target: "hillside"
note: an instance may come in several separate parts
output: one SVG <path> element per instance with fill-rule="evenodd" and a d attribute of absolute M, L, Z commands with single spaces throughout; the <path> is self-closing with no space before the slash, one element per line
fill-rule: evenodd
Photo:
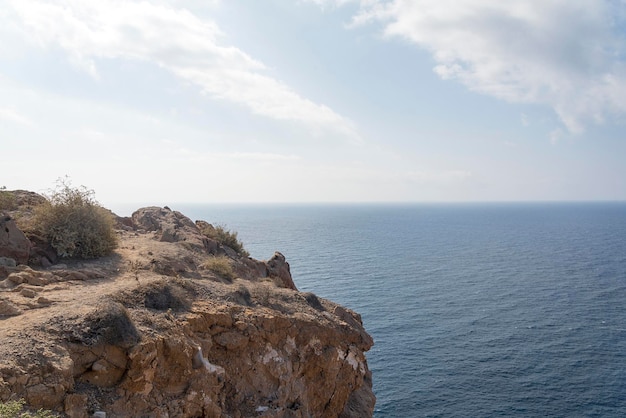
<path fill-rule="evenodd" d="M 116 218 L 117 247 L 111 255 L 90 260 L 60 259 L 39 237 L 30 237 L 27 258 L 23 258 L 24 248 L 15 249 L 19 231 L 12 217 L 17 213 L 24 214 L 41 202 L 37 195 L 17 191 L 18 203 L 0 218 L 0 297 L 0 401 L 24 399 L 31 408 L 46 408 L 70 417 L 88 417 L 101 410 L 109 417 L 371 417 L 375 401 L 365 354 L 374 342 L 364 329 L 359 315 L 330 301 L 297 290 L 284 257 L 277 252 L 267 261 L 254 260 L 202 233 L 212 225 L 202 221 L 196 222 L 169 208 L 148 207 L 137 210 L 131 218 Z"/>

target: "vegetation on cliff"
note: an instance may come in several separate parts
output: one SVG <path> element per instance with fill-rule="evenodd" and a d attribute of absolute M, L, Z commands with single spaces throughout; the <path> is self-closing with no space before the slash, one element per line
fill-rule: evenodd
<path fill-rule="evenodd" d="M 113 215 L 95 200 L 93 191 L 82 186 L 74 188 L 66 180 L 59 180 L 56 189 L 52 191 L 48 197 L 48 201 L 36 207 L 34 211 L 34 216 L 29 226 L 31 230 L 44 236 L 61 257 L 94 258 L 110 254 L 117 245 Z"/>
<path fill-rule="evenodd" d="M 14 195 L 12 191 L 7 191 L 5 185 L 0 188 L 0 210 L 12 210 L 16 208 L 16 200 Z"/>
<path fill-rule="evenodd" d="M 57 416 L 48 410 L 40 409 L 35 412 L 29 412 L 25 410 L 25 401 L 23 400 L 5 402 L 7 403 L 0 402 L 0 418 L 53 418 Z"/>
<path fill-rule="evenodd" d="M 225 226 L 221 225 L 214 226 L 204 222 L 200 227 L 202 234 L 216 241 L 221 244 L 229 247 L 236 251 L 240 256 L 248 257 L 249 253 L 245 249 L 242 242 L 238 239 L 238 235 L 236 231 L 228 230 Z"/>

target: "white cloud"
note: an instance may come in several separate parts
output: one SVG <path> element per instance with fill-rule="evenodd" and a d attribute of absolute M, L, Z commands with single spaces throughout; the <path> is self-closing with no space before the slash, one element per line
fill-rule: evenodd
<path fill-rule="evenodd" d="M 250 152 L 248 153 L 233 153 L 221 154 L 223 157 L 228 158 L 244 160 L 250 160 L 268 162 L 293 161 L 301 160 L 301 157 L 291 154 L 264 153 L 257 152 L 255 153 Z"/>
<path fill-rule="evenodd" d="M 222 45 L 224 36 L 215 22 L 193 15 L 189 10 L 175 7 L 168 3 L 155 3 L 113 0 L 87 2 L 79 0 L 32 1 L 14 0 L 9 2 L 24 33 L 41 48 L 60 48 L 66 52 L 71 63 L 96 79 L 102 76 L 98 70 L 98 60 L 109 59 L 139 60 L 153 63 L 169 71 L 185 81 L 198 86 L 210 97 L 243 105 L 256 114 L 275 119 L 303 123 L 316 130 L 336 132 L 354 138 L 358 138 L 354 124 L 325 105 L 315 103 L 301 96 L 283 83 L 269 75 L 265 65 L 234 46 Z M 5 18 L 10 14 L 6 13 L 0 16 Z"/>
<path fill-rule="evenodd" d="M 13 108 L 7 107 L 0 107 L 0 120 L 4 120 L 22 125 L 30 125 L 31 121 L 25 116 L 21 114 Z"/>
<path fill-rule="evenodd" d="M 430 51 L 437 63 L 433 70 L 442 78 L 458 80 L 472 90 L 512 102 L 549 105 L 554 110 L 570 133 L 580 133 L 591 123 L 601 123 L 614 116 L 622 117 L 626 112 L 626 46 L 622 28 L 626 22 L 623 4 L 607 0 L 551 0 L 547 1 L 527 0 L 502 1 L 498 0 L 361 0 L 359 13 L 353 17 L 353 26 L 376 22 L 384 24 L 384 34 L 389 37 L 400 37 Z M 309 0 L 327 5 L 332 0 Z"/>

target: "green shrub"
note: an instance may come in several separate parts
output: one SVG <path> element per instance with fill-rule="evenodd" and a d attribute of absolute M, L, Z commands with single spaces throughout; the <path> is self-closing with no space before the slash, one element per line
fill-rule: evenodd
<path fill-rule="evenodd" d="M 5 186 L 0 187 L 0 210 L 13 210 L 17 208 L 15 195 L 12 191 L 7 191 Z"/>
<path fill-rule="evenodd" d="M 0 418 L 53 418 L 58 416 L 50 411 L 41 409 L 33 413 L 25 411 L 24 410 L 25 401 L 23 399 L 16 401 L 9 401 L 4 403 L 0 402 Z"/>
<path fill-rule="evenodd" d="M 56 189 L 48 196 L 49 202 L 36 207 L 32 228 L 46 238 L 61 257 L 95 258 L 109 254 L 116 247 L 117 241 L 114 229 L 114 220 L 111 212 L 100 206 L 94 198 L 94 192 L 83 187 L 73 188 L 65 181 L 60 180 Z"/>
<path fill-rule="evenodd" d="M 215 226 L 215 227 L 207 223 L 201 229 L 202 234 L 210 238 L 215 240 L 219 243 L 223 245 L 227 246 L 234 250 L 239 254 L 243 256 L 248 257 L 249 253 L 245 250 L 242 242 L 238 240 L 237 232 L 228 230 L 225 226 L 219 225 Z"/>
<path fill-rule="evenodd" d="M 220 256 L 216 257 L 211 257 L 205 262 L 201 265 L 202 268 L 213 272 L 219 276 L 230 281 L 234 280 L 236 277 L 232 267 L 231 262 L 229 258 L 224 256 Z"/>

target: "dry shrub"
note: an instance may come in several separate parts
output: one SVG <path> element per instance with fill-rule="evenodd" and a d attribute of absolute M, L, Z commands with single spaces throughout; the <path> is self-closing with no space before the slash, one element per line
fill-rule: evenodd
<path fill-rule="evenodd" d="M 242 242 L 238 240 L 237 232 L 228 230 L 225 226 L 220 225 L 214 226 L 207 223 L 200 229 L 202 234 L 216 241 L 222 245 L 224 245 L 232 249 L 237 253 L 245 257 L 249 257 L 249 253 L 245 250 Z"/>
<path fill-rule="evenodd" d="M 140 341 L 141 337 L 125 307 L 120 303 L 112 301 L 106 301 L 96 308 L 97 309 L 86 317 L 85 322 L 87 329 L 81 337 L 82 342 L 90 346 L 103 345 L 115 345 L 127 348 L 132 347 Z"/>
<path fill-rule="evenodd" d="M 188 311 L 192 305 L 188 295 L 184 290 L 177 286 L 173 286 L 166 284 L 156 284 L 145 290 L 147 291 L 144 297 L 144 304 L 146 308 L 162 311 L 172 310 L 178 312 Z"/>
<path fill-rule="evenodd" d="M 244 306 L 253 306 L 252 296 L 248 288 L 242 284 L 240 282 L 236 287 L 234 291 L 230 292 L 227 297 L 227 299 Z"/>
<path fill-rule="evenodd" d="M 225 256 L 219 256 L 215 257 L 211 257 L 201 265 L 201 268 L 207 270 L 211 271 L 220 277 L 227 280 L 231 281 L 236 278 L 233 268 L 231 264 L 231 260 Z"/>
<path fill-rule="evenodd" d="M 0 210 L 13 210 L 17 208 L 17 204 L 15 196 L 13 192 L 6 190 L 6 187 L 2 186 L 4 187 L 0 187 Z"/>
<path fill-rule="evenodd" d="M 41 235 L 46 238 L 61 257 L 95 258 L 110 254 L 117 244 L 117 240 L 114 229 L 115 222 L 112 213 L 99 205 L 93 196 L 94 192 L 83 187 L 72 188 L 67 181 L 59 180 L 56 189 L 48 196 L 49 202 L 36 207 L 34 211 L 35 215 L 32 224 L 32 228 Z"/>

